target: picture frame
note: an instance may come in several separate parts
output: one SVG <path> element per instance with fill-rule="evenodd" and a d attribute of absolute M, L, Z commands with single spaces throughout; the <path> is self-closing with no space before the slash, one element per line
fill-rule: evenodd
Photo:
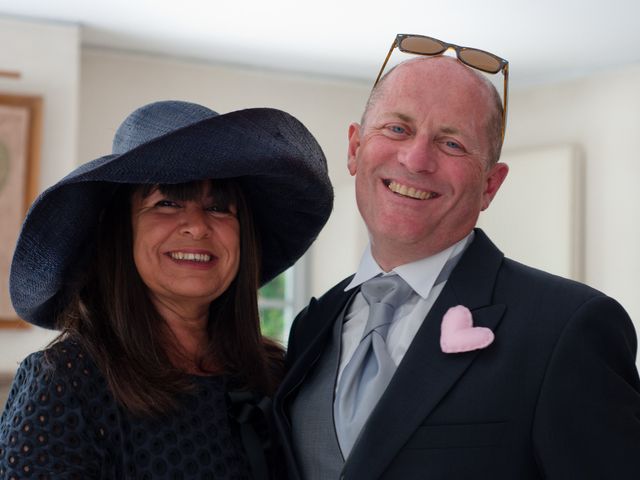
<path fill-rule="evenodd" d="M 8 285 L 9 270 L 15 245 L 20 229 L 28 208 L 39 192 L 39 180 L 42 128 L 42 110 L 43 101 L 41 96 L 31 96 L 0 93 L 0 202 L 2 214 L 0 216 L 0 328 L 28 328 L 28 324 L 19 318 L 13 309 L 10 299 Z"/>

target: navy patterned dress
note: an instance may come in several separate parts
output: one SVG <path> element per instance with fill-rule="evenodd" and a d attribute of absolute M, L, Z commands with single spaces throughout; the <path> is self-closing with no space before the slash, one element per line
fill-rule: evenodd
<path fill-rule="evenodd" d="M 89 358 L 73 342 L 65 341 L 50 348 L 46 360 L 44 351 L 35 353 L 24 359 L 17 372 L 0 423 L 0 479 L 172 479 L 216 479 L 243 480 L 251 478 L 249 464 L 240 436 L 240 428 L 228 415 L 229 407 L 226 392 L 227 379 L 223 376 L 193 377 L 196 387 L 195 392 L 180 398 L 180 409 L 163 417 L 145 418 L 133 416 L 117 404 L 107 387 L 106 381 Z"/>

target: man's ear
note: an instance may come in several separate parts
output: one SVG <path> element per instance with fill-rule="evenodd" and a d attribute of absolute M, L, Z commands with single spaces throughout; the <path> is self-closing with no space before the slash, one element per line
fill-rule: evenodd
<path fill-rule="evenodd" d="M 348 131 L 348 137 L 349 141 L 348 146 L 348 168 L 349 172 L 352 176 L 356 174 L 357 166 L 356 155 L 357 157 L 357 152 L 360 146 L 360 132 L 361 126 L 357 123 L 350 123 Z"/>
<path fill-rule="evenodd" d="M 482 207 L 483 211 L 487 209 L 495 196 L 506 177 L 509 170 L 508 165 L 504 163 L 496 163 L 490 170 L 487 176 L 485 191 L 483 192 Z"/>

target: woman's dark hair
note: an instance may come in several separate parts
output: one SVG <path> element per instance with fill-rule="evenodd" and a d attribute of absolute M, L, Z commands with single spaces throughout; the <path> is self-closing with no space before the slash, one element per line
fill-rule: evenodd
<path fill-rule="evenodd" d="M 103 212 L 96 235 L 95 247 L 88 270 L 82 274 L 80 285 L 68 306 L 59 317 L 58 326 L 63 330 L 59 339 L 71 338 L 88 352 L 104 375 L 115 398 L 131 412 L 139 414 L 158 414 L 173 409 L 177 395 L 191 391 L 189 375 L 172 365 L 167 349 L 177 347 L 167 325 L 150 300 L 148 290 L 137 271 L 134 261 L 131 214 L 131 196 L 138 190 L 146 197 L 157 188 L 171 198 L 182 201 L 199 199 L 204 189 L 209 187 L 209 182 L 193 182 L 179 185 L 122 186 L 118 188 L 113 200 Z M 250 208 L 236 180 L 211 180 L 211 192 L 217 202 L 236 205 L 240 231 L 240 258 L 238 274 L 226 291 L 211 304 L 208 325 L 209 353 L 232 379 L 235 387 L 272 395 L 282 374 L 283 350 L 279 345 L 261 335 L 257 299 L 259 283 L 260 253 L 259 240 Z"/>

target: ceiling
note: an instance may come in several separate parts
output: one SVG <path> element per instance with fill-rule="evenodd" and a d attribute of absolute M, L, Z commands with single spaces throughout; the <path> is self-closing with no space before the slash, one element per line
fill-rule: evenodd
<path fill-rule="evenodd" d="M 0 16 L 76 24 L 81 25 L 82 45 L 182 57 L 208 62 L 225 63 L 372 82 L 396 33 L 417 33 L 433 36 L 446 41 L 490 51 L 509 60 L 512 88 L 559 81 L 633 63 L 640 63 L 640 0 L 459 0 L 452 2 L 425 0 L 384 1 L 374 0 L 327 0 L 311 2 L 304 0 L 239 0 L 234 2 L 217 0 L 0 0 Z"/>

